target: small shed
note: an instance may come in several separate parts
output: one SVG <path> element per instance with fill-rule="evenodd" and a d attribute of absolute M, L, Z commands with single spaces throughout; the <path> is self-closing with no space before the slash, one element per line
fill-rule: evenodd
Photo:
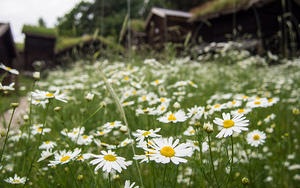
<path fill-rule="evenodd" d="M 57 33 L 55 29 L 42 27 L 32 26 L 28 25 L 24 25 L 22 32 L 25 34 L 25 43 L 24 54 L 25 64 L 23 68 L 26 70 L 34 70 L 33 63 L 36 61 L 42 61 L 46 62 L 46 66 L 50 66 L 53 64 L 55 56 L 55 48 Z"/>
<path fill-rule="evenodd" d="M 300 37 L 299 32 L 298 21 L 300 18 L 300 13 L 299 0 L 222 0 L 224 1 L 217 0 L 213 0 L 190 10 L 192 16 L 189 20 L 197 26 L 194 33 L 195 39 L 200 37 L 205 42 L 221 42 L 229 40 L 235 40 L 242 37 L 251 35 L 252 38 L 260 39 L 265 49 L 275 48 L 280 49 L 282 45 L 297 41 L 299 49 L 299 41 Z M 293 31 L 293 36 L 289 34 Z M 281 34 L 281 37 L 275 37 Z"/>
<path fill-rule="evenodd" d="M 17 53 L 14 41 L 10 27 L 10 24 L 6 23 L 0 23 L 0 63 L 2 63 L 6 66 L 10 67 L 15 68 L 14 64 L 13 63 L 16 57 L 17 57 Z M 5 84 L 11 82 L 12 78 L 13 77 L 9 76 L 4 79 Z M 4 71 L 0 69 L 0 78 Z"/>
<path fill-rule="evenodd" d="M 194 25 L 193 23 L 189 23 L 188 20 L 192 18 L 192 14 L 188 12 L 159 8 L 154 7 L 151 10 L 146 20 L 145 24 L 145 28 L 147 36 L 146 39 L 148 44 L 155 46 L 160 45 L 158 46 L 163 46 L 163 44 L 167 42 L 180 43 L 184 43 L 185 39 L 189 32 L 193 31 Z"/>

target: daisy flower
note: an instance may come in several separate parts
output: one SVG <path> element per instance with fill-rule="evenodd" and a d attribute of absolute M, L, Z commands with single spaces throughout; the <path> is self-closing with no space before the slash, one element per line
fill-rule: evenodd
<path fill-rule="evenodd" d="M 51 141 L 45 141 L 45 143 L 44 141 L 40 147 L 39 145 L 39 149 L 44 149 L 48 150 L 54 148 L 56 145 L 56 143 Z"/>
<path fill-rule="evenodd" d="M 32 97 L 36 99 L 37 100 L 44 100 L 54 98 L 57 100 L 61 101 L 66 103 L 67 101 L 67 97 L 63 94 L 59 94 L 59 90 L 55 90 L 57 91 L 54 93 L 49 92 L 47 91 L 43 91 L 37 90 L 33 92 L 32 93 Z"/>
<path fill-rule="evenodd" d="M 34 100 L 33 98 L 32 103 L 34 105 L 40 105 L 44 108 L 45 108 L 47 103 L 50 102 L 46 99 L 47 100 Z"/>
<path fill-rule="evenodd" d="M 248 132 L 247 139 L 248 144 L 252 145 L 250 146 L 258 147 L 258 146 L 263 144 L 264 143 L 266 138 L 266 134 L 264 132 L 257 130 L 255 130 L 253 131 L 249 133 Z"/>
<path fill-rule="evenodd" d="M 103 125 L 104 130 L 105 129 L 108 128 L 109 129 L 118 128 L 122 126 L 122 125 L 121 121 L 115 121 L 113 122 L 109 122 Z"/>
<path fill-rule="evenodd" d="M 154 108 L 150 108 L 149 107 L 142 109 L 138 108 L 136 111 L 137 116 L 138 115 L 143 114 L 147 114 L 152 115 L 156 114 L 156 112 Z"/>
<path fill-rule="evenodd" d="M 166 113 L 164 116 L 158 118 L 159 121 L 165 123 L 173 122 L 171 123 L 184 122 L 187 118 L 187 116 L 186 116 L 184 111 L 180 110 L 176 112 L 175 113 L 171 112 Z"/>
<path fill-rule="evenodd" d="M 93 136 L 102 136 L 107 134 L 113 130 L 111 129 L 102 129 L 104 130 L 99 130 L 95 132 L 97 133 Z"/>
<path fill-rule="evenodd" d="M 0 90 L 6 91 L 11 90 L 9 91 L 13 91 L 16 89 L 14 87 L 15 83 L 11 83 L 11 84 L 7 86 L 3 85 L 0 83 Z"/>
<path fill-rule="evenodd" d="M 187 130 L 185 130 L 183 134 L 187 136 L 191 136 L 195 135 L 196 132 L 192 126 L 189 126 Z"/>
<path fill-rule="evenodd" d="M 93 139 L 93 135 L 82 135 L 78 137 L 77 144 L 80 145 L 90 145 L 88 144 L 92 143 Z"/>
<path fill-rule="evenodd" d="M 210 110 L 210 114 L 211 114 L 217 111 L 221 111 L 221 110 L 226 108 L 227 107 L 226 104 L 214 104 L 216 105 L 212 105 Z"/>
<path fill-rule="evenodd" d="M 164 82 L 164 80 L 158 80 L 158 79 L 150 83 L 151 85 L 156 86 Z"/>
<path fill-rule="evenodd" d="M 161 104 L 156 108 L 155 113 L 156 115 L 160 115 L 166 112 L 168 107 L 168 104 L 167 103 L 163 103 Z"/>
<path fill-rule="evenodd" d="M 128 138 L 126 138 L 126 139 L 122 141 L 119 145 L 119 147 L 124 147 L 133 142 L 133 140 Z"/>
<path fill-rule="evenodd" d="M 178 145 L 180 139 L 176 139 L 173 143 L 173 137 L 169 137 L 171 138 L 155 138 L 150 146 L 152 148 L 148 149 L 145 148 L 145 150 L 150 152 L 154 154 L 149 154 L 153 160 L 158 163 L 162 163 L 164 164 L 172 162 L 177 165 L 180 163 L 185 163 L 188 161 L 185 159 L 181 157 L 192 156 L 193 152 L 193 151 L 189 144 L 183 143 Z"/>
<path fill-rule="evenodd" d="M 249 120 L 244 120 L 247 118 L 242 116 L 244 115 L 234 115 L 234 116 L 231 120 L 230 113 L 222 113 L 222 115 L 223 119 L 217 118 L 216 117 L 214 121 L 212 121 L 216 124 L 222 127 L 221 131 L 220 132 L 216 137 L 219 138 L 230 136 L 235 132 L 240 133 L 241 131 L 245 131 L 249 129 L 247 127 L 249 124 Z"/>
<path fill-rule="evenodd" d="M 126 180 L 125 183 L 124 188 L 139 188 L 139 186 L 134 186 L 135 184 L 135 182 L 130 183 L 130 180 Z"/>
<path fill-rule="evenodd" d="M 17 70 L 4 65 L 4 64 L 1 63 L 0 66 L 0 68 L 13 74 L 18 75 L 19 73 Z"/>
<path fill-rule="evenodd" d="M 266 98 L 262 98 L 256 97 L 254 100 L 248 101 L 249 102 L 245 105 L 251 108 L 263 107 L 267 107 L 268 105 L 268 100 Z"/>
<path fill-rule="evenodd" d="M 38 160 L 37 162 L 43 161 L 44 160 L 48 158 L 54 154 L 51 149 L 50 150 L 46 150 L 42 151 L 41 156 Z"/>
<path fill-rule="evenodd" d="M 239 108 L 239 109 L 232 111 L 231 112 L 232 115 L 239 114 L 240 114 L 244 115 L 249 113 L 250 111 L 251 113 L 251 109 L 249 108 Z"/>
<path fill-rule="evenodd" d="M 158 128 L 154 130 L 153 129 L 147 130 L 149 131 L 143 130 L 138 129 L 136 132 L 132 133 L 133 136 L 136 137 L 136 141 L 139 141 L 140 143 L 144 142 L 144 139 L 147 138 L 161 137 L 161 135 L 155 134 L 161 130 L 161 128 Z"/>
<path fill-rule="evenodd" d="M 10 177 L 4 180 L 6 182 L 12 184 L 24 184 L 26 182 L 26 178 L 25 177 L 21 177 L 23 178 L 17 176 L 17 174 L 15 174 L 14 177 Z"/>
<path fill-rule="evenodd" d="M 188 109 L 188 111 L 187 115 L 189 118 L 193 116 L 196 116 L 198 120 L 199 119 L 201 118 L 204 111 L 204 107 L 199 107 L 195 105 L 194 107 Z"/>
<path fill-rule="evenodd" d="M 103 171 L 109 173 L 113 170 L 115 170 L 119 172 L 120 174 L 122 171 L 122 169 L 126 169 L 131 163 L 125 161 L 125 158 L 117 156 L 115 153 L 110 150 L 107 151 L 109 152 L 103 151 L 100 152 L 104 155 L 97 155 L 91 154 L 91 157 L 97 158 L 90 162 L 90 164 L 95 165 L 97 165 L 94 170 L 95 172 L 99 169 L 102 168 Z"/>
<path fill-rule="evenodd" d="M 145 154 L 143 155 L 136 155 L 132 158 L 135 160 L 141 160 L 140 163 L 146 162 L 147 163 L 151 160 L 153 160 L 153 157 L 149 154 L 156 154 L 154 153 L 149 151 L 145 151 Z"/>
<path fill-rule="evenodd" d="M 33 130 L 30 132 L 34 135 L 39 134 L 45 135 L 44 134 L 49 132 L 52 130 L 49 128 L 43 128 L 43 126 L 39 126 L 41 127 L 32 127 Z"/>
<path fill-rule="evenodd" d="M 50 161 L 50 165 L 49 163 L 48 166 L 54 166 L 60 164 L 64 164 L 69 162 L 74 159 L 76 159 L 79 154 L 80 154 L 81 151 L 82 150 L 77 148 L 73 151 L 75 152 L 63 150 L 56 153 L 55 154 L 55 159 L 54 161 Z"/>

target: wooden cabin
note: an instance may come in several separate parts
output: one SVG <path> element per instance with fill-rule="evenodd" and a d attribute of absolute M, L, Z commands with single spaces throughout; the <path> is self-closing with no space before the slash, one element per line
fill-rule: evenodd
<path fill-rule="evenodd" d="M 179 11 L 160 8 L 152 8 L 146 20 L 145 24 L 145 28 L 147 36 L 146 39 L 148 44 L 152 46 L 162 47 L 164 43 L 168 42 L 179 43 L 184 43 L 185 40 L 188 33 L 192 31 L 194 27 L 193 23 L 189 23 L 188 20 L 192 18 L 192 14 L 188 12 Z"/>
<path fill-rule="evenodd" d="M 285 4 L 283 6 L 282 1 L 276 0 L 227 0 L 223 1 L 213 0 L 191 10 L 192 17 L 188 20 L 195 24 L 196 28 L 194 32 L 194 39 L 202 38 L 197 42 L 221 42 L 229 40 L 234 40 L 248 36 L 251 38 L 259 39 L 264 48 L 277 52 L 280 51 L 285 53 L 288 48 L 291 50 L 291 48 L 296 45 L 291 43 L 297 43 L 297 48 L 299 48 L 299 39 L 300 39 L 298 23 L 300 19 L 300 0 L 284 0 Z M 290 44 L 290 47 L 284 46 Z M 220 3 L 224 3 L 221 6 Z"/>
<path fill-rule="evenodd" d="M 55 55 L 56 34 L 56 30 L 54 29 L 40 27 L 25 25 L 22 31 L 25 35 L 25 39 L 24 58 L 25 64 L 23 68 L 26 70 L 34 70 L 33 62 L 37 61 L 42 61 L 46 62 L 46 66 L 52 66 L 54 61 Z"/>
<path fill-rule="evenodd" d="M 10 27 L 10 24 L 6 23 L 0 23 L 0 63 L 2 63 L 6 66 L 14 68 L 16 68 L 15 64 L 14 66 L 14 61 L 18 55 L 16 49 L 14 41 Z M 8 75 L 3 81 L 5 85 L 11 82 L 13 78 L 13 75 Z M 5 71 L 1 69 L 0 70 L 0 78 Z"/>
<path fill-rule="evenodd" d="M 120 36 L 119 41 L 121 45 L 126 47 L 127 49 L 130 45 L 130 47 L 136 47 L 137 49 L 141 49 L 144 44 L 145 46 L 146 42 L 146 38 L 147 36 L 145 30 L 145 25 L 144 21 L 136 19 L 134 19 L 130 21 L 130 25 L 128 28 L 128 23 L 124 26 L 126 26 L 124 33 L 122 29 Z M 127 22 L 127 18 L 126 21 Z"/>

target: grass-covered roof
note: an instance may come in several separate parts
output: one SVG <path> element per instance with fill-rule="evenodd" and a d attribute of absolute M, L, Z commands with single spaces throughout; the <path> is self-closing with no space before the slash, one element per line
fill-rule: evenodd
<path fill-rule="evenodd" d="M 36 35 L 50 37 L 56 37 L 57 35 L 57 30 L 54 28 L 49 28 L 36 26 L 28 25 L 24 25 L 22 31 L 22 33 Z"/>
<path fill-rule="evenodd" d="M 260 3 L 269 2 L 273 0 L 211 0 L 197 7 L 193 8 L 190 12 L 193 16 L 192 15 L 192 20 L 211 19 L 209 18 L 216 17 L 221 14 L 232 13 L 242 9 L 246 9 L 256 3 Z"/>

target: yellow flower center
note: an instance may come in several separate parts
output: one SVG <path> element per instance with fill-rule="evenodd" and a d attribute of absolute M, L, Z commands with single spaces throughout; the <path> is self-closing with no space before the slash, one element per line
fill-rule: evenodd
<path fill-rule="evenodd" d="M 165 109 L 165 107 L 163 107 L 162 106 L 161 111 L 164 111 Z"/>
<path fill-rule="evenodd" d="M 145 132 L 141 134 L 144 136 L 147 136 L 152 133 L 148 131 Z"/>
<path fill-rule="evenodd" d="M 42 132 L 43 129 L 42 128 L 38 128 L 37 130 L 38 132 Z"/>
<path fill-rule="evenodd" d="M 105 132 L 101 131 L 100 130 L 99 135 L 103 135 L 104 133 Z"/>
<path fill-rule="evenodd" d="M 243 96 L 243 99 L 247 99 L 249 97 L 247 96 Z"/>
<path fill-rule="evenodd" d="M 232 101 L 232 104 L 236 104 L 236 101 Z"/>
<path fill-rule="evenodd" d="M 36 100 L 36 102 L 42 102 L 40 100 Z"/>
<path fill-rule="evenodd" d="M 74 131 L 73 134 L 77 134 L 78 132 L 79 131 Z"/>
<path fill-rule="evenodd" d="M 65 156 L 60 159 L 61 162 L 65 162 L 71 158 L 70 156 Z"/>
<path fill-rule="evenodd" d="M 195 132 L 195 130 L 193 130 L 189 131 L 190 134 L 194 134 Z"/>
<path fill-rule="evenodd" d="M 158 84 L 159 84 L 159 80 L 155 80 L 155 83 Z"/>
<path fill-rule="evenodd" d="M 124 102 L 123 105 L 127 105 L 128 103 L 129 102 Z"/>
<path fill-rule="evenodd" d="M 135 95 L 138 93 L 135 91 L 133 91 L 132 94 Z"/>
<path fill-rule="evenodd" d="M 218 108 L 222 106 L 218 104 L 217 104 L 213 106 L 215 107 L 213 108 Z"/>
<path fill-rule="evenodd" d="M 238 113 L 242 113 L 246 111 L 243 109 L 238 109 Z"/>
<path fill-rule="evenodd" d="M 253 138 L 255 140 L 259 140 L 260 138 L 260 136 L 258 135 L 254 135 Z"/>
<path fill-rule="evenodd" d="M 115 122 L 111 122 L 110 125 L 110 126 L 114 126 L 115 124 Z"/>
<path fill-rule="evenodd" d="M 142 96 L 142 100 L 145 101 L 146 100 L 146 96 Z"/>
<path fill-rule="evenodd" d="M 108 161 L 112 162 L 117 160 L 115 156 L 113 155 L 105 155 L 104 158 L 107 162 Z"/>
<path fill-rule="evenodd" d="M 129 79 L 130 78 L 126 76 L 125 78 L 124 76 L 124 80 L 128 81 Z"/>
<path fill-rule="evenodd" d="M 261 104 L 261 102 L 259 101 L 255 101 L 254 104 L 257 105 Z"/>
<path fill-rule="evenodd" d="M 169 121 L 176 121 L 176 118 L 173 113 L 169 115 L 168 120 Z"/>
<path fill-rule="evenodd" d="M 272 102 L 274 100 L 271 98 L 267 100 L 269 101 L 267 102 Z"/>
<path fill-rule="evenodd" d="M 15 180 L 14 178 L 13 183 L 20 183 L 20 180 L 16 179 Z"/>
<path fill-rule="evenodd" d="M 260 97 L 256 97 L 256 99 L 260 99 Z"/>
<path fill-rule="evenodd" d="M 225 128 L 229 128 L 234 126 L 234 121 L 230 120 L 224 120 L 223 123 L 223 127 Z"/>
<path fill-rule="evenodd" d="M 83 160 L 84 159 L 83 156 L 80 156 L 76 159 L 79 160 Z"/>
<path fill-rule="evenodd" d="M 50 144 L 50 141 L 46 141 L 45 144 Z"/>
<path fill-rule="evenodd" d="M 83 138 L 86 139 L 89 137 L 86 135 L 84 135 Z"/>
<path fill-rule="evenodd" d="M 160 154 L 166 157 L 173 157 L 175 154 L 175 152 L 173 148 L 169 146 L 167 146 L 163 147 L 160 151 Z"/>
<path fill-rule="evenodd" d="M 148 113 L 150 111 L 148 109 L 144 109 L 143 111 L 144 113 Z"/>
<path fill-rule="evenodd" d="M 128 142 L 124 142 L 123 145 L 128 145 Z"/>
<path fill-rule="evenodd" d="M 165 98 L 161 98 L 160 101 L 161 102 L 165 102 Z"/>
<path fill-rule="evenodd" d="M 49 97 L 54 97 L 54 94 L 52 93 L 47 93 L 46 96 Z"/>

